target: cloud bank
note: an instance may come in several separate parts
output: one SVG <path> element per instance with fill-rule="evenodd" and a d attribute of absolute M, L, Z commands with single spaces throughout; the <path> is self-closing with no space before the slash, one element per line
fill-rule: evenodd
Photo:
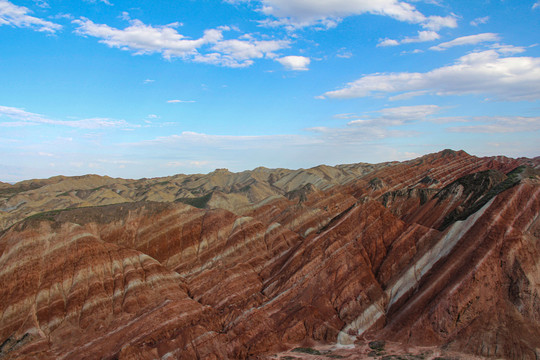
<path fill-rule="evenodd" d="M 377 73 L 364 76 L 340 89 L 324 93 L 320 98 L 356 98 L 401 93 L 397 96 L 417 95 L 429 93 L 442 96 L 447 95 L 481 94 L 492 96 L 497 100 L 514 101 L 526 100 L 531 101 L 540 99 L 540 58 L 530 57 L 503 57 L 495 50 L 488 50 L 479 52 L 474 52 L 461 57 L 452 65 L 441 67 L 424 73 L 414 72 L 386 73 Z"/>
<path fill-rule="evenodd" d="M 248 35 L 244 35 L 242 39 L 224 40 L 223 32 L 231 30 L 227 25 L 216 29 L 205 30 L 203 36 L 197 39 L 191 39 L 181 34 L 176 30 L 177 24 L 154 26 L 148 25 L 139 20 L 129 20 L 129 26 L 123 29 L 115 28 L 105 24 L 97 24 L 85 17 L 72 21 L 78 28 L 74 31 L 81 36 L 90 36 L 98 38 L 100 42 L 110 47 L 132 52 L 136 55 L 159 53 L 164 58 L 170 60 L 175 58 L 229 67 L 245 67 L 253 64 L 253 59 L 268 58 L 272 59 L 277 56 L 275 52 L 289 46 L 289 42 L 285 40 L 258 40 Z"/>
<path fill-rule="evenodd" d="M 279 19 L 272 21 L 262 21 L 265 26 L 285 26 L 291 29 L 300 28 L 308 26 L 321 26 L 326 29 L 336 26 L 343 17 L 365 14 L 370 14 L 390 17 L 396 20 L 420 25 L 429 30 L 437 31 L 444 27 L 457 27 L 457 18 L 453 14 L 448 16 L 425 16 L 412 5 L 404 1 L 390 0 L 327 0 L 323 1 L 317 0 L 263 0 L 252 2 L 260 4 L 259 11 L 267 15 Z M 237 3 L 247 2 L 251 0 L 224 0 L 230 3 Z"/>

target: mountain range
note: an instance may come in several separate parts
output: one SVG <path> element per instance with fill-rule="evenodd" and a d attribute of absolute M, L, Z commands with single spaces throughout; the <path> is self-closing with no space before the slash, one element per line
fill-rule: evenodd
<path fill-rule="evenodd" d="M 295 170 L 258 168 L 236 174 L 220 168 L 211 173 L 132 180 L 93 175 L 32 180 L 0 185 L 0 359 L 283 359 L 370 358 L 391 359 L 480 358 L 539 359 L 540 353 L 540 158 L 476 157 L 461 151 L 445 150 L 403 162 L 325 166 Z"/>

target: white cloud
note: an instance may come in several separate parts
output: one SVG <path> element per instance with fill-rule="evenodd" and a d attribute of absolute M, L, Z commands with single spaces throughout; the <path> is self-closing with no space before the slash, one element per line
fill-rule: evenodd
<path fill-rule="evenodd" d="M 540 99 L 540 58 L 528 57 L 502 57 L 494 50 L 487 51 L 471 53 L 460 58 L 452 65 L 443 67 L 424 73 L 411 73 L 407 72 L 395 73 L 377 73 L 365 76 L 338 90 L 326 92 L 321 98 L 352 98 L 372 96 L 379 94 L 404 93 L 414 94 L 418 91 L 440 95 L 486 94 L 494 96 L 496 99 L 514 101 L 527 100 L 531 101 Z"/>
<path fill-rule="evenodd" d="M 155 82 L 155 80 L 150 79 L 146 79 L 142 82 L 145 84 L 149 84 Z"/>
<path fill-rule="evenodd" d="M 353 113 L 343 113 L 341 114 L 335 114 L 333 117 L 333 118 L 338 119 L 358 119 L 359 117 L 357 114 Z"/>
<path fill-rule="evenodd" d="M 185 166 L 194 167 L 200 167 L 211 164 L 210 163 L 210 161 L 202 160 L 192 160 L 188 161 L 171 161 L 165 164 L 165 166 L 170 167 L 187 167 Z"/>
<path fill-rule="evenodd" d="M 416 105 L 412 106 L 407 106 L 387 108 L 374 112 L 380 115 L 375 117 L 370 116 L 370 117 L 365 116 L 361 117 L 353 117 L 353 114 L 341 114 L 337 116 L 347 115 L 350 116 L 344 118 L 355 119 L 348 122 L 348 125 L 378 127 L 400 126 L 413 121 L 424 120 L 428 119 L 431 116 L 442 110 L 438 105 Z"/>
<path fill-rule="evenodd" d="M 274 52 L 289 46 L 289 42 L 282 40 L 255 40 L 248 37 L 247 40 L 240 40 L 236 39 L 219 41 L 210 48 L 210 53 L 203 55 L 197 55 L 193 60 L 200 62 L 231 67 L 244 67 L 252 65 L 253 59 L 266 58 L 274 58 L 277 56 Z"/>
<path fill-rule="evenodd" d="M 453 14 L 445 17 L 437 16 L 429 16 L 426 21 L 421 25 L 430 30 L 437 31 L 441 29 L 446 27 L 453 28 L 457 27 L 457 17 Z"/>
<path fill-rule="evenodd" d="M 176 135 L 172 135 L 132 144 L 124 144 L 130 149 L 130 153 L 148 154 L 148 147 L 170 157 L 161 157 L 163 167 L 181 167 L 186 168 L 197 167 L 196 171 L 207 168 L 211 164 L 210 172 L 214 167 L 226 167 L 232 170 L 243 170 L 247 168 L 260 166 L 273 167 L 290 167 L 294 168 L 318 165 L 322 163 L 342 163 L 364 161 L 384 161 L 380 156 L 384 152 L 377 141 L 400 136 L 412 136 L 413 132 L 394 129 L 389 129 L 386 124 L 374 123 L 368 126 L 356 125 L 334 128 L 321 127 L 307 129 L 307 135 L 272 135 L 250 136 L 218 135 L 191 132 L 187 131 Z M 208 164 L 198 162 L 202 159 L 208 160 Z"/>
<path fill-rule="evenodd" d="M 38 7 L 46 9 L 44 8 L 50 8 L 50 6 L 46 0 L 34 0 L 34 2 Z"/>
<path fill-rule="evenodd" d="M 242 60 L 255 59 L 264 57 L 273 58 L 277 56 L 274 52 L 288 46 L 288 41 L 274 41 L 270 40 L 262 41 L 247 41 L 232 39 L 234 40 L 226 40 L 216 43 L 212 48 L 212 50 L 228 55 L 237 60 Z"/>
<path fill-rule="evenodd" d="M 63 19 L 72 20 L 74 19 L 73 15 L 70 14 L 60 13 L 55 14 L 57 15 L 49 16 L 49 18 L 56 19 Z"/>
<path fill-rule="evenodd" d="M 111 1 L 106 0 L 83 0 L 90 3 L 93 3 L 100 2 L 110 6 L 114 5 L 110 2 Z"/>
<path fill-rule="evenodd" d="M 409 99 L 418 96 L 424 95 L 428 92 L 426 91 L 414 91 L 410 92 L 406 92 L 395 96 L 389 97 L 389 100 L 392 101 L 396 101 Z"/>
<path fill-rule="evenodd" d="M 413 106 L 405 106 L 388 108 L 382 109 L 378 111 L 384 119 L 397 119 L 401 121 L 412 120 L 417 120 L 422 119 L 439 112 L 442 109 L 436 105 L 415 105 Z"/>
<path fill-rule="evenodd" d="M 262 24 L 268 26 L 284 26 L 290 30 L 310 26 L 315 26 L 328 29 L 336 26 L 344 17 L 365 14 L 371 14 L 391 17 L 399 21 L 419 24 L 427 29 L 436 31 L 443 27 L 457 27 L 456 18 L 453 14 L 447 17 L 435 16 L 426 16 L 420 12 L 412 5 L 404 1 L 392 0 L 324 0 L 261 0 L 255 2 L 261 4 L 260 11 L 267 15 L 277 18 L 277 20 L 266 19 Z M 248 2 L 250 0 L 224 0 L 230 3 Z"/>
<path fill-rule="evenodd" d="M 0 121 L 3 116 L 15 121 L 0 122 L 0 126 L 23 126 L 43 124 L 65 126 L 83 129 L 115 128 L 127 128 L 132 126 L 124 120 L 118 120 L 107 118 L 92 118 L 77 120 L 68 120 L 66 121 L 51 119 L 39 114 L 28 112 L 23 109 L 12 107 L 0 106 Z"/>
<path fill-rule="evenodd" d="M 362 139 L 367 140 L 372 137 L 380 139 L 384 138 L 416 135 L 414 132 L 403 130 L 396 128 L 420 121 L 436 124 L 465 123 L 471 124 L 464 126 L 450 126 L 445 128 L 447 132 L 458 133 L 483 133 L 498 134 L 524 132 L 535 132 L 540 131 L 540 117 L 506 116 L 455 117 L 437 117 L 436 114 L 443 110 L 439 105 L 416 105 L 388 108 L 382 109 L 374 112 L 376 116 L 350 114 L 336 114 L 334 118 L 349 120 L 346 127 L 321 127 L 309 129 L 323 136 L 325 144 L 331 139 L 338 142 L 354 142 Z"/>
<path fill-rule="evenodd" d="M 62 28 L 62 26 L 58 24 L 28 15 L 31 11 L 25 7 L 15 5 L 6 0 L 0 0 L 0 26 L 4 25 L 8 25 L 21 28 L 31 28 L 38 31 L 45 32 L 54 33 Z"/>
<path fill-rule="evenodd" d="M 523 47 L 510 45 L 506 45 L 497 43 L 489 46 L 491 48 L 495 50 L 499 53 L 505 55 L 510 55 L 524 52 L 527 50 Z"/>
<path fill-rule="evenodd" d="M 507 117 L 476 117 L 471 119 L 479 124 L 467 126 L 451 127 L 447 130 L 451 132 L 468 133 L 507 133 L 540 131 L 540 117 L 505 116 Z"/>
<path fill-rule="evenodd" d="M 287 18 L 273 19 L 275 18 L 268 18 L 257 22 L 263 27 L 273 28 L 284 27 L 286 30 L 291 32 L 303 28 L 308 27 L 312 27 L 316 30 L 328 30 L 334 28 L 341 22 L 341 18 L 326 18 L 315 20 L 303 20 Z"/>
<path fill-rule="evenodd" d="M 304 71 L 308 70 L 308 67 L 310 63 L 310 59 L 306 57 L 300 56 L 287 56 L 280 58 L 276 59 L 279 63 L 283 65 L 287 70 L 298 71 Z"/>
<path fill-rule="evenodd" d="M 22 109 L 16 108 L 14 107 L 0 106 L 0 117 L 4 116 L 15 120 L 33 122 L 39 122 L 43 121 L 44 117 L 38 114 L 28 112 Z"/>
<path fill-rule="evenodd" d="M 221 66 L 233 68 L 241 68 L 250 66 L 255 62 L 250 59 L 239 61 L 230 56 L 224 55 L 217 52 L 212 53 L 204 54 L 197 54 L 193 57 L 193 61 L 208 64 Z"/>
<path fill-rule="evenodd" d="M 341 17 L 369 13 L 388 16 L 403 21 L 418 23 L 424 21 L 425 17 L 410 4 L 393 0 L 372 1 L 366 0 L 337 0 L 317 1 L 295 0 L 264 0 L 262 9 L 264 13 L 278 17 L 292 18 L 302 20 L 315 20 L 334 17 Z"/>
<path fill-rule="evenodd" d="M 189 131 L 185 131 L 180 134 L 171 135 L 157 138 L 153 140 L 144 141 L 129 145 L 143 146 L 152 145 L 161 145 L 165 147 L 170 146 L 181 146 L 190 149 L 197 147 L 202 148 L 210 146 L 218 150 L 235 150 L 258 149 L 269 149 L 275 147 L 277 143 L 292 145 L 297 143 L 298 145 L 315 142 L 314 140 L 297 135 L 255 135 L 251 136 L 227 135 L 215 135 L 200 133 Z"/>
<path fill-rule="evenodd" d="M 400 44 L 415 43 L 431 41 L 439 39 L 441 37 L 434 31 L 418 31 L 418 35 L 415 37 L 407 37 L 399 41 L 391 39 L 387 39 L 381 40 L 377 46 L 379 47 L 390 46 L 395 46 Z"/>
<path fill-rule="evenodd" d="M 411 2 L 423 2 L 423 3 L 435 5 L 440 6 L 444 6 L 441 2 L 440 0 L 408 0 Z"/>
<path fill-rule="evenodd" d="M 345 127 L 336 128 L 332 127 L 316 127 L 307 129 L 315 134 L 315 136 L 325 147 L 332 146 L 343 152 L 348 146 L 355 145 L 359 145 L 380 140 L 391 138 L 407 137 L 414 136 L 416 132 L 407 130 L 395 129 L 391 129 L 392 124 L 377 124 L 372 120 L 357 120 L 350 123 Z"/>
<path fill-rule="evenodd" d="M 498 34 L 492 33 L 481 33 L 483 34 L 472 35 L 460 37 L 455 39 L 451 41 L 442 43 L 436 46 L 431 47 L 430 50 L 442 51 L 452 47 L 466 45 L 474 45 L 485 42 L 494 42 L 499 40 Z"/>
<path fill-rule="evenodd" d="M 193 100 L 184 100 L 174 99 L 172 100 L 168 100 L 167 103 L 195 103 L 195 101 Z"/>
<path fill-rule="evenodd" d="M 341 48 L 336 55 L 337 57 L 341 58 L 345 58 L 347 59 L 353 57 L 353 53 L 345 48 Z"/>
<path fill-rule="evenodd" d="M 535 9 L 540 7 L 540 1 L 537 1 L 534 5 L 533 3 L 532 9 Z"/>
<path fill-rule="evenodd" d="M 486 17 L 481 17 L 477 18 L 470 22 L 471 25 L 473 26 L 477 26 L 481 24 L 485 24 L 489 21 L 490 17 L 488 16 L 484 16 Z"/>
<path fill-rule="evenodd" d="M 397 46 L 401 43 L 400 42 L 394 39 L 390 39 L 386 38 L 387 39 L 381 39 L 377 45 L 379 47 L 396 46 Z"/>
<path fill-rule="evenodd" d="M 340 147 L 344 144 L 356 144 L 395 137 L 408 137 L 416 135 L 416 132 L 397 128 L 416 121 L 423 121 L 430 120 L 431 116 L 441 111 L 441 107 L 434 105 L 417 105 L 413 106 L 407 106 L 388 108 L 373 112 L 376 116 L 368 115 L 358 115 L 350 113 L 334 115 L 334 118 L 341 119 L 350 120 L 345 127 L 318 127 L 307 129 L 317 134 L 318 139 L 325 144 L 333 144 Z"/>
<path fill-rule="evenodd" d="M 86 18 L 81 18 L 72 22 L 79 26 L 75 32 L 80 35 L 97 37 L 101 39 L 100 42 L 109 46 L 132 51 L 137 55 L 155 53 L 161 53 L 164 58 L 169 59 L 172 57 L 184 57 L 195 54 L 198 48 L 205 44 L 218 41 L 222 39 L 222 31 L 215 29 L 206 30 L 201 38 L 193 40 L 187 38 L 180 34 L 172 27 L 167 25 L 154 27 L 143 23 L 139 20 L 130 20 L 130 26 L 122 30 L 111 27 L 105 24 L 97 24 Z"/>
<path fill-rule="evenodd" d="M 134 52 L 135 55 L 158 53 L 166 59 L 177 58 L 199 62 L 230 67 L 243 67 L 251 65 L 254 59 L 276 57 L 275 51 L 288 47 L 290 42 L 283 40 L 257 40 L 247 34 L 240 39 L 223 40 L 223 31 L 228 31 L 232 29 L 227 26 L 205 30 L 203 37 L 196 39 L 190 39 L 180 33 L 175 29 L 180 23 L 158 26 L 147 25 L 139 20 L 131 20 L 128 15 L 124 15 L 130 25 L 124 29 L 117 29 L 104 24 L 97 24 L 88 19 L 84 18 L 72 21 L 78 26 L 75 33 L 85 36 L 92 36 L 98 38 L 100 42 L 112 47 Z"/>

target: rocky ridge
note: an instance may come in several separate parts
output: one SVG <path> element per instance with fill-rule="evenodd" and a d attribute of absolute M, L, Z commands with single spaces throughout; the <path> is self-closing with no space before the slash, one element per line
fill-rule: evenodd
<path fill-rule="evenodd" d="M 459 151 L 446 150 L 402 163 L 358 164 L 298 170 L 260 168 L 236 174 L 221 169 L 207 175 L 181 175 L 157 179 L 127 180 L 93 176 L 28 181 L 0 188 L 0 206 L 3 231 L 0 235 L 0 346 L 0 358 L 52 358 L 187 359 L 263 358 L 300 346 L 330 346 L 351 348 L 341 356 L 359 358 L 361 345 L 370 340 L 392 340 L 408 346 L 429 346 L 487 357 L 531 360 L 540 356 L 540 181 L 540 159 L 478 158 Z"/>

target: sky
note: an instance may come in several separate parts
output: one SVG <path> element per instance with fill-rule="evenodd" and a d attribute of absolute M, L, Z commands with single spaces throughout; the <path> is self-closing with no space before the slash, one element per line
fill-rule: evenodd
<path fill-rule="evenodd" d="M 127 178 L 149 178 L 185 173 L 207 173 L 221 167 L 237 172 L 261 166 L 292 169 L 360 162 L 400 161 L 449 148 L 480 156 L 539 157 L 540 151 L 540 0 L 207 0 L 165 0 L 161 1 L 119 0 L 0 0 L 0 181 L 9 182 L 60 175 L 96 174 Z"/>

